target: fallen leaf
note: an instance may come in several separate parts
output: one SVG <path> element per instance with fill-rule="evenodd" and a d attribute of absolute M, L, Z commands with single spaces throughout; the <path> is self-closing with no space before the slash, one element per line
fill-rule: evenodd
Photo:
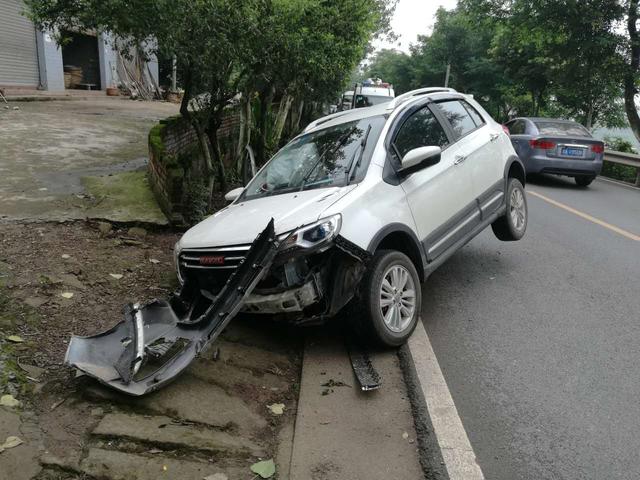
<path fill-rule="evenodd" d="M 406 440 L 407 439 L 409 438 L 409 434 L 406 432 L 405 431 L 402 435 L 402 438 Z"/>
<path fill-rule="evenodd" d="M 149 259 L 150 263 L 155 264 L 159 264 L 160 262 L 160 260 L 153 258 L 151 258 Z"/>
<path fill-rule="evenodd" d="M 67 299 L 71 299 L 74 295 L 74 293 L 70 292 L 64 292 L 60 294 L 63 298 Z"/>
<path fill-rule="evenodd" d="M 109 275 L 115 279 L 118 280 L 123 278 L 123 276 L 122 274 L 118 274 L 110 273 Z"/>
<path fill-rule="evenodd" d="M 168 467 L 165 465 L 163 465 L 162 468 L 163 471 L 167 471 Z"/>
<path fill-rule="evenodd" d="M 23 343 L 24 341 L 20 336 L 16 335 L 11 335 L 7 337 L 6 336 L 6 340 L 13 343 Z"/>
<path fill-rule="evenodd" d="M 215 474 L 204 477 L 203 480 L 228 480 L 228 476 L 226 474 L 222 473 L 215 473 Z"/>
<path fill-rule="evenodd" d="M 9 436 L 4 443 L 0 445 L 0 452 L 5 450 L 7 449 L 14 448 L 22 444 L 23 442 L 19 437 L 13 436 Z"/>
<path fill-rule="evenodd" d="M 0 405 L 3 406 L 14 408 L 14 407 L 18 407 L 20 405 L 20 401 L 16 399 L 16 398 L 9 394 L 6 394 L 1 397 L 0 398 Z"/>
<path fill-rule="evenodd" d="M 268 405 L 267 407 L 271 412 L 272 414 L 277 415 L 281 415 L 284 413 L 285 405 L 281 403 L 275 403 L 277 404 Z"/>
<path fill-rule="evenodd" d="M 146 453 L 152 454 L 156 454 L 163 453 L 163 450 L 155 448 L 154 448 L 150 450 Z"/>
<path fill-rule="evenodd" d="M 271 478 L 275 474 L 276 470 L 275 464 L 272 459 L 259 462 L 253 464 L 250 468 L 252 472 L 260 476 L 261 478 L 266 479 Z"/>
<path fill-rule="evenodd" d="M 61 257 L 63 259 L 69 259 L 70 257 L 70 255 L 68 254 L 62 254 Z"/>

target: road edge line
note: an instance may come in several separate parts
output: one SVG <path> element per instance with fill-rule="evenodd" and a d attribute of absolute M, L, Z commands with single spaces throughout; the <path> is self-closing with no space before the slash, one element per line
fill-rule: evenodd
<path fill-rule="evenodd" d="M 407 345 L 400 350 L 400 357 L 409 385 L 412 389 L 411 401 L 414 408 L 414 417 L 417 431 L 425 429 L 433 433 L 432 443 L 422 435 L 421 453 L 432 457 L 436 454 L 436 458 L 423 459 L 423 469 L 438 479 L 461 480 L 486 480 L 479 465 L 443 375 L 422 321 L 419 322 Z M 438 462 L 445 467 L 446 473 L 438 471 Z M 434 452 L 434 445 L 438 451 Z"/>

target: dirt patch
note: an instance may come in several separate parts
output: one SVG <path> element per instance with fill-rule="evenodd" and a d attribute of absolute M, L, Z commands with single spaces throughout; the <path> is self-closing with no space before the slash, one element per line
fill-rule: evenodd
<path fill-rule="evenodd" d="M 199 359 L 171 385 L 147 397 L 134 398 L 121 395 L 86 377 L 75 378 L 75 372 L 62 365 L 70 336 L 93 334 L 109 328 L 122 319 L 122 307 L 125 303 L 165 297 L 177 287 L 173 266 L 172 249 L 180 234 L 169 231 L 148 231 L 138 228 L 119 228 L 100 222 L 25 224 L 5 224 L 0 231 L 0 393 L 11 393 L 23 403 L 19 412 L 23 426 L 28 418 L 42 434 L 34 440 L 25 437 L 29 455 L 36 451 L 46 466 L 38 478 L 113 478 L 123 474 L 118 462 L 149 464 L 154 468 L 166 464 L 177 470 L 184 461 L 185 471 L 235 474 L 245 471 L 257 458 L 251 451 L 273 459 L 281 448 L 280 431 L 286 427 L 292 429 L 297 403 L 302 347 L 297 330 L 263 321 L 234 320 L 223 335 L 224 339 Z M 148 431 L 117 433 L 127 425 L 112 424 L 123 415 L 131 415 L 144 424 Z M 188 443 L 198 435 L 214 440 L 225 439 L 225 448 L 198 448 Z M 266 406 L 282 402 L 287 406 L 283 415 L 273 415 Z M 163 418 L 163 432 L 153 433 L 152 419 Z M 252 450 L 227 448 L 235 443 L 255 446 Z M 24 342 L 12 343 L 7 339 L 15 334 Z M 19 454 L 20 446 L 11 455 Z"/>

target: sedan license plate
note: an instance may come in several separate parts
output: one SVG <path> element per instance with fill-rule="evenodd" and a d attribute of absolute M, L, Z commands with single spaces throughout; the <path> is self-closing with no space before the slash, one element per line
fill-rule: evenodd
<path fill-rule="evenodd" d="M 583 157 L 584 155 L 584 149 L 580 148 L 564 147 L 561 150 L 561 155 L 575 157 Z"/>

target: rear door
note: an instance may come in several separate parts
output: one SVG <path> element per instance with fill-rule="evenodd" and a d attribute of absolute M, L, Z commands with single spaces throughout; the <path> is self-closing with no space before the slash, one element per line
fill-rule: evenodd
<path fill-rule="evenodd" d="M 467 101 L 461 99 L 439 102 L 438 105 L 457 136 L 459 148 L 457 153 L 461 167 L 467 171 L 472 181 L 473 199 L 478 201 L 481 209 L 482 219 L 486 218 L 498 208 L 502 202 L 504 186 L 504 162 L 502 150 L 502 142 L 509 142 L 501 130 L 500 131 L 474 107 Z"/>
<path fill-rule="evenodd" d="M 449 130 L 442 125 L 439 114 L 435 114 L 428 104 L 409 114 L 402 122 L 395 134 L 391 146 L 393 161 L 398 166 L 402 157 L 412 149 L 427 146 L 438 146 L 442 148 L 441 161 L 437 164 L 413 173 L 404 179 L 401 184 L 404 190 L 429 262 L 434 259 L 459 238 L 462 232 L 457 228 L 466 207 L 473 198 L 470 173 L 457 165 L 457 149 Z"/>

